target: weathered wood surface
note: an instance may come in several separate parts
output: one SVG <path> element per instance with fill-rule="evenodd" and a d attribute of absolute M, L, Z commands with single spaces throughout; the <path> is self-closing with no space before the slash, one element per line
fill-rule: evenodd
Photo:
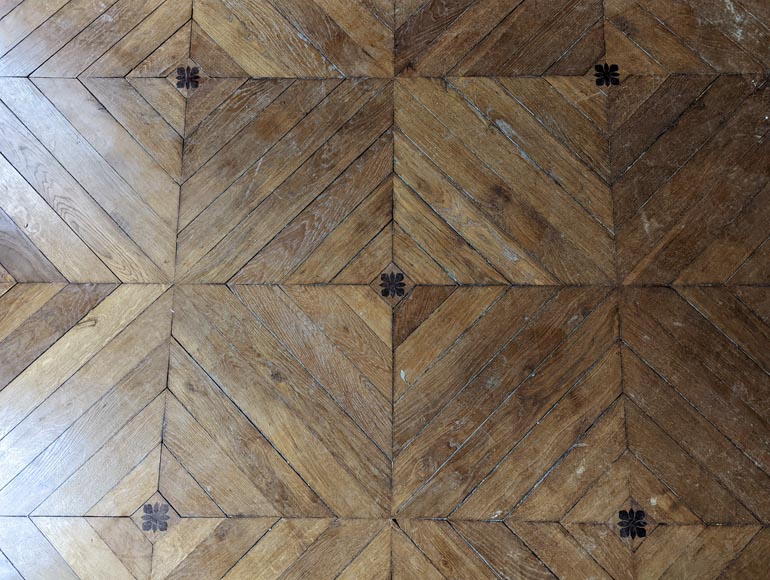
<path fill-rule="evenodd" d="M 770 558 L 770 4 L 760 0 L 0 0 L 0 579 L 448 580 L 582 578 L 701 580 L 766 578 Z"/>

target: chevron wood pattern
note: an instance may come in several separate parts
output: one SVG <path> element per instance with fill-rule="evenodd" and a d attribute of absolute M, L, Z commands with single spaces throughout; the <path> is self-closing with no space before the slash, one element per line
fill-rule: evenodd
<path fill-rule="evenodd" d="M 631 85 L 610 140 L 616 219 L 619 278 L 625 283 L 654 284 L 738 284 L 767 283 L 770 264 L 766 247 L 768 182 L 767 161 L 770 157 L 766 137 L 769 127 L 766 120 L 770 95 L 767 86 L 756 88 L 756 77 L 695 76 L 645 77 L 650 83 L 646 89 L 633 82 L 645 96 L 636 99 Z M 657 104 L 659 95 L 676 85 L 680 87 L 676 102 L 669 100 L 665 112 Z M 660 114 L 652 122 L 643 111 L 654 109 Z"/>
<path fill-rule="evenodd" d="M 208 133 L 208 119 L 186 141 L 184 172 L 187 177 L 181 188 L 177 265 L 177 279 L 184 282 L 204 283 L 369 283 L 391 262 L 390 233 L 392 186 L 392 85 L 384 80 L 339 80 L 249 81 L 223 102 L 209 118 L 217 130 Z"/>
<path fill-rule="evenodd" d="M 479 580 L 483 579 L 764 580 L 770 563 L 770 12 L 761 0 L 0 0 L 0 580 Z"/>
<path fill-rule="evenodd" d="M 557 74 L 585 74 L 603 54 L 603 6 L 599 0 L 558 0 L 550 3 L 533 0 L 480 0 L 456 0 L 446 1 L 396 0 L 395 72 L 425 76 L 503 76 Z"/>
<path fill-rule="evenodd" d="M 464 283 L 569 284 L 605 284 L 614 278 L 611 190 L 601 175 L 607 164 L 607 149 L 600 126 L 582 117 L 547 80 L 493 79 L 399 79 L 396 88 L 396 172 L 399 178 L 396 200 L 396 221 L 416 243 L 437 254 L 434 259 L 456 280 Z M 559 137 L 574 123 L 584 131 L 585 141 L 572 148 Z M 527 105 L 555 119 L 551 125 L 539 123 Z M 443 279 L 426 272 L 422 277 L 426 283 L 441 284 Z M 531 103 L 523 104 L 513 95 L 531 95 Z M 592 99 L 604 99 L 602 92 Z"/>
<path fill-rule="evenodd" d="M 637 74 L 678 73 L 706 74 L 715 72 L 726 73 L 768 72 L 770 68 L 770 54 L 769 41 L 770 8 L 762 1 L 750 0 L 742 2 L 715 2 L 679 1 L 671 3 L 658 0 L 607 0 L 604 7 L 606 52 L 608 61 L 628 61 L 628 70 Z"/>

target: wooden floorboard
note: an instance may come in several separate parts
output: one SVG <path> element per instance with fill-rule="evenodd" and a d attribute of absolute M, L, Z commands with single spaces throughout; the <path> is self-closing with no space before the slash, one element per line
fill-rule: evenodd
<path fill-rule="evenodd" d="M 0 0 L 0 580 L 386 580 L 577 579 L 758 580 L 767 578 L 770 548 L 770 3 L 755 0 Z"/>

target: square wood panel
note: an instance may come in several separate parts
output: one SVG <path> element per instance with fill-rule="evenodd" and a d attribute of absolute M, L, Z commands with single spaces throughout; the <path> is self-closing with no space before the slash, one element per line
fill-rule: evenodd
<path fill-rule="evenodd" d="M 177 252 L 177 280 L 184 282 L 231 283 L 347 283 L 368 284 L 391 262 L 392 135 L 393 103 L 391 82 L 378 79 L 358 80 L 250 80 L 234 90 L 212 108 L 213 112 L 187 136 L 185 143 Z"/>

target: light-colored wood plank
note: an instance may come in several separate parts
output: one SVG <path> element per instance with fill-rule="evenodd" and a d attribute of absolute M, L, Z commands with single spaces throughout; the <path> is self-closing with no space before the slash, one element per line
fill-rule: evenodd
<path fill-rule="evenodd" d="M 55 518 L 35 518 L 34 523 L 80 577 L 93 578 L 108 575 L 119 580 L 131 580 L 135 578 L 122 562 L 89 524 L 85 518 Z"/>
<path fill-rule="evenodd" d="M 0 393 L 0 433 L 4 436 L 20 421 L 129 324 L 166 290 L 163 285 L 120 286 L 84 318 L 60 340 L 20 374 Z"/>

